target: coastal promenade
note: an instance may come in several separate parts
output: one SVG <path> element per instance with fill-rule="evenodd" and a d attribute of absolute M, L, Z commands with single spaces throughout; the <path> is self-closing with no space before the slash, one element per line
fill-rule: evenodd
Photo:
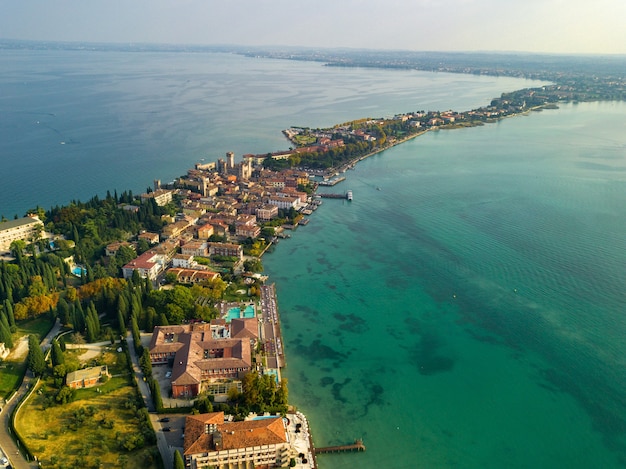
<path fill-rule="evenodd" d="M 274 284 L 261 286 L 262 331 L 265 344 L 265 349 L 267 360 L 267 368 L 272 369 L 276 369 L 278 373 L 281 368 L 285 366 L 285 359 L 282 341 L 276 295 Z"/>

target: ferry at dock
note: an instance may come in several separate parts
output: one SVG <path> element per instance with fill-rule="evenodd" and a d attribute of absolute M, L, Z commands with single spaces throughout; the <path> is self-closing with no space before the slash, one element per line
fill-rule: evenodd
<path fill-rule="evenodd" d="M 353 194 L 351 190 L 348 190 L 346 194 L 346 197 L 348 201 L 352 201 L 353 199 Z"/>

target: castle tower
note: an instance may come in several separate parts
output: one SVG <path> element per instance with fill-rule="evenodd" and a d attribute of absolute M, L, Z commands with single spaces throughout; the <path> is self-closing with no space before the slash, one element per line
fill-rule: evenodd
<path fill-rule="evenodd" d="M 228 167 L 229 169 L 233 169 L 235 167 L 235 163 L 234 156 L 235 158 L 234 152 L 227 152 L 226 154 L 228 162 Z"/>

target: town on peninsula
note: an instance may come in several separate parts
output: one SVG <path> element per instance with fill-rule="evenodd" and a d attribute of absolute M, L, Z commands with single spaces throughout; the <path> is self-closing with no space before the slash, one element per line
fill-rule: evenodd
<path fill-rule="evenodd" d="M 618 73 L 585 73 L 564 68 L 560 62 L 544 71 L 493 68 L 490 63 L 471 68 L 458 58 L 437 70 L 456 73 L 504 74 L 546 80 L 544 86 L 502 94 L 485 106 L 468 111 L 411 111 L 389 117 L 363 118 L 320 129 L 297 126 L 283 130 L 291 149 L 263 154 L 227 155 L 210 162 L 199 162 L 174 181 L 163 183 L 157 179 L 144 193 L 116 192 L 44 210 L 37 206 L 21 217 L 0 221 L 0 355 L 1 359 L 0 404 L 4 428 L 0 435 L 0 467 L 132 467 L 282 467 L 317 468 L 317 455 L 341 451 L 364 451 L 366 442 L 348 439 L 343 447 L 315 448 L 307 418 L 288 400 L 288 384 L 282 373 L 289 360 L 284 351 L 279 304 L 274 284 L 263 271 L 262 256 L 304 228 L 328 197 L 358 202 L 358 193 L 334 188 L 359 161 L 426 132 L 485 125 L 506 117 L 557 107 L 562 102 L 626 99 L 626 78 Z M 376 57 L 311 56 L 262 51 L 237 52 L 251 55 L 296 60 L 321 60 L 331 66 L 414 67 L 408 57 L 395 57 L 383 63 Z M 436 67 L 425 60 L 421 69 L 432 70 Z"/>

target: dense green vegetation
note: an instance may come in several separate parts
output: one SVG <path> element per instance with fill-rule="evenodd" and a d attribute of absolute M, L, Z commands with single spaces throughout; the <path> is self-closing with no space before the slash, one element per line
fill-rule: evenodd
<path fill-rule="evenodd" d="M 260 414 L 266 412 L 286 415 L 288 403 L 287 379 L 282 379 L 279 384 L 271 375 L 261 375 L 252 372 L 245 375 L 242 384 L 242 393 L 238 392 L 236 386 L 230 389 L 227 403 L 213 403 L 213 396 L 200 395 L 193 404 L 193 412 L 200 413 L 206 413 L 214 411 L 222 411 L 226 414 L 233 415 L 235 420 L 242 420 L 252 412 Z"/>

